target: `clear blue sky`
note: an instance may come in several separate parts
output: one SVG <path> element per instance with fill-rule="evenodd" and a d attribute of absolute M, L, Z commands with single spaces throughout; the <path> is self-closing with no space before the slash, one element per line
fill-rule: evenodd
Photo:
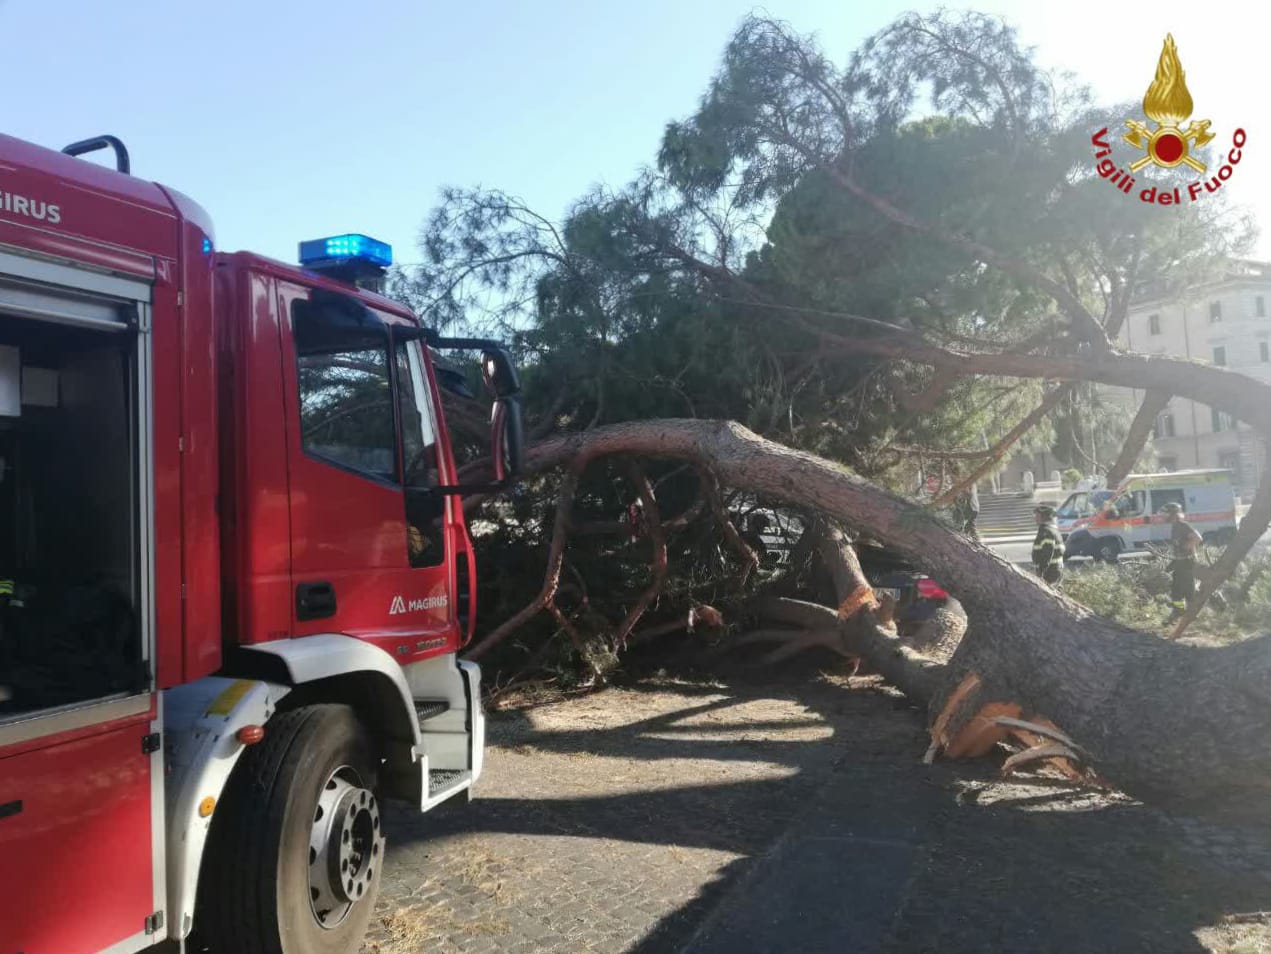
<path fill-rule="evenodd" d="M 221 249 L 247 248 L 292 261 L 298 240 L 344 231 L 363 231 L 393 243 L 398 261 L 415 261 L 418 228 L 444 184 L 501 186 L 555 215 L 592 182 L 622 183 L 653 157 L 664 123 L 692 111 L 733 28 L 756 4 L 742 0 L 638 0 L 440 3 L 422 0 L 159 2 L 155 0 L 0 0 L 0 25 L 9 90 L 4 107 L 4 132 L 54 147 L 103 131 L 121 135 L 132 151 L 134 174 L 163 182 L 195 198 L 213 215 Z M 1254 78 L 1261 39 L 1224 17 L 1201 18 L 1190 4 L 1155 4 L 1150 12 L 1096 2 L 1047 6 L 1016 0 L 990 0 L 979 7 L 1004 13 L 1020 27 L 1024 42 L 1040 45 L 1043 62 L 1074 69 L 1110 99 L 1138 98 L 1149 82 L 1165 29 L 1175 32 L 1199 115 L 1251 125 L 1267 114 L 1252 85 L 1246 92 L 1233 79 Z M 840 62 L 859 41 L 906 9 L 935 7 L 927 3 L 852 4 L 849 0 L 771 0 L 762 8 L 819 37 Z M 1252 163 L 1239 170 L 1243 201 L 1270 198 L 1271 128 L 1267 123 L 1265 157 L 1258 157 L 1258 129 L 1250 128 Z"/>

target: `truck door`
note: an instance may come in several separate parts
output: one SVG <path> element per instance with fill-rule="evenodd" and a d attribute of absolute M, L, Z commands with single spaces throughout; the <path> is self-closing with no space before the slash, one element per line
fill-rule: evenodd
<path fill-rule="evenodd" d="M 0 252 L 0 626 L 0 952 L 136 951 L 163 939 L 164 857 L 160 702 L 154 687 L 153 561 L 150 285 Z"/>
<path fill-rule="evenodd" d="M 1137 549 L 1150 539 L 1151 528 L 1149 522 L 1147 489 L 1126 489 L 1116 498 L 1110 518 L 1111 535 L 1118 536 L 1126 549 Z"/>
<path fill-rule="evenodd" d="M 437 432 L 431 386 L 418 342 L 394 341 L 388 329 L 402 320 L 367 309 L 353 298 L 284 283 L 279 300 L 285 316 L 284 373 L 288 401 L 295 401 L 288 435 L 295 626 L 297 636 L 339 631 L 375 642 L 403 663 L 459 647 L 447 556 L 449 501 L 429 489 L 440 483 Z"/>

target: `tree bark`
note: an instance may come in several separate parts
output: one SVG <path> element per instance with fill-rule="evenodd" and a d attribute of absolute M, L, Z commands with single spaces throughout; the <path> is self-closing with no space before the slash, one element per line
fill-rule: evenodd
<path fill-rule="evenodd" d="M 1132 422 L 1119 455 L 1107 474 L 1106 483 L 1110 489 L 1116 489 L 1133 469 L 1140 457 L 1147 440 L 1151 434 L 1158 417 L 1168 404 L 1170 397 L 1169 392 L 1161 390 L 1147 392 Z"/>
<path fill-rule="evenodd" d="M 1179 644 L 1102 619 L 936 521 L 925 510 L 820 458 L 772 443 L 733 423 L 692 420 L 665 420 L 614 425 L 548 440 L 528 449 L 527 466 L 535 472 L 568 464 L 575 469 L 600 455 L 621 454 L 690 461 L 708 467 L 726 484 L 793 507 L 817 510 L 878 540 L 941 582 L 963 603 L 970 621 L 968 631 L 947 667 L 939 667 L 901 651 L 897 640 L 858 614 L 859 653 L 903 691 L 940 696 L 970 671 L 981 674 L 983 702 L 1011 702 L 1054 721 L 1086 750 L 1094 767 L 1108 780 L 1138 795 L 1201 800 L 1271 791 L 1271 639 L 1261 637 L 1217 649 Z"/>

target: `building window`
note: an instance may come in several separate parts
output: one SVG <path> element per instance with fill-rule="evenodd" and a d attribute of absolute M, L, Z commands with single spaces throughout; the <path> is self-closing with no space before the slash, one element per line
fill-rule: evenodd
<path fill-rule="evenodd" d="M 1213 363 L 1217 366 L 1226 366 L 1226 359 L 1225 346 L 1217 346 L 1213 348 Z"/>
<path fill-rule="evenodd" d="M 1173 415 L 1167 412 L 1158 416 L 1154 429 L 1154 436 L 1157 438 L 1171 438 L 1175 436 L 1175 427 Z"/>
<path fill-rule="evenodd" d="M 1265 300 L 1263 296 L 1256 296 L 1255 301 L 1255 317 L 1266 317 Z"/>
<path fill-rule="evenodd" d="M 1159 459 L 1159 469 L 1165 472 L 1172 472 L 1177 470 L 1177 457 L 1173 456 L 1161 456 Z"/>
<path fill-rule="evenodd" d="M 1215 301 L 1210 303 L 1209 308 L 1209 320 L 1211 324 L 1222 320 L 1222 315 L 1221 302 Z"/>
<path fill-rule="evenodd" d="M 1271 350 L 1269 347 L 1268 341 L 1264 340 L 1259 342 L 1259 347 L 1260 361 L 1263 363 L 1271 362 Z"/>
<path fill-rule="evenodd" d="M 1216 433 L 1226 431 L 1233 429 L 1234 423 L 1232 417 L 1227 413 L 1215 408 L 1211 410 L 1211 416 L 1212 430 Z"/>
<path fill-rule="evenodd" d="M 1220 469 L 1231 471 L 1234 475 L 1238 476 L 1240 471 L 1240 451 L 1224 452 L 1219 455 L 1218 461 Z"/>
<path fill-rule="evenodd" d="M 1160 320 L 1159 314 L 1151 314 L 1148 318 L 1149 335 L 1158 335 L 1161 333 Z"/>

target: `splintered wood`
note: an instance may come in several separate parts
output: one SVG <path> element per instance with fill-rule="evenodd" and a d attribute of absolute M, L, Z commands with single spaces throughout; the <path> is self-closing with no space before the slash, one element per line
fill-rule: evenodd
<path fill-rule="evenodd" d="M 839 620 L 845 620 L 850 618 L 862 609 L 877 610 L 880 604 L 871 587 L 867 585 L 860 585 L 838 606 L 837 613 Z"/>
<path fill-rule="evenodd" d="M 992 702 L 980 704 L 972 716 L 964 717 L 964 713 L 979 702 L 974 698 L 984 686 L 981 677 L 973 671 L 965 676 L 950 695 L 930 729 L 931 742 L 923 761 L 930 764 L 941 750 L 950 759 L 973 758 L 985 755 L 1000 743 L 1015 740 L 1024 745 L 1024 749 L 1010 756 L 1002 765 L 1002 775 L 1006 776 L 1025 766 L 1034 766 L 1039 762 L 1074 780 L 1091 781 L 1091 776 L 1080 767 L 1080 748 L 1050 720 L 1035 716 L 1024 720 L 1021 705 L 1011 702 Z"/>

